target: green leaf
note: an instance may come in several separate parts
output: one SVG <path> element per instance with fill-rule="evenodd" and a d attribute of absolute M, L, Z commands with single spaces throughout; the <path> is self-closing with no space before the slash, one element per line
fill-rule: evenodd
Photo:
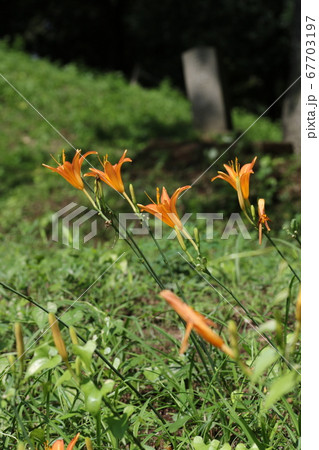
<path fill-rule="evenodd" d="M 154 382 L 159 379 L 160 373 L 160 372 L 155 371 L 157 370 L 156 366 L 154 369 L 151 367 L 149 367 L 144 369 L 143 374 L 146 379 L 152 382 Z"/>
<path fill-rule="evenodd" d="M 56 355 L 50 359 L 45 357 L 41 358 L 39 358 L 30 363 L 27 370 L 26 375 L 26 379 L 46 369 L 51 369 L 55 367 L 60 363 L 62 359 L 60 355 Z"/>
<path fill-rule="evenodd" d="M 83 318 L 83 314 L 81 310 L 72 308 L 73 309 L 68 311 L 64 314 L 63 315 L 63 321 L 68 325 L 75 325 L 81 323 Z"/>
<path fill-rule="evenodd" d="M 269 346 L 266 347 L 262 349 L 262 350 L 256 359 L 254 364 L 254 368 L 252 378 L 252 382 L 256 382 L 259 378 L 265 371 L 271 365 L 278 360 L 279 356 L 278 352 L 273 348 Z"/>
<path fill-rule="evenodd" d="M 124 408 L 123 413 L 127 415 L 127 417 L 130 417 L 133 413 L 135 411 L 135 407 L 132 405 L 128 405 Z"/>
<path fill-rule="evenodd" d="M 219 447 L 220 441 L 216 440 L 215 439 L 208 444 L 205 444 L 202 437 L 198 436 L 197 436 L 193 438 L 192 444 L 195 450 L 217 450 Z"/>
<path fill-rule="evenodd" d="M 272 383 L 268 393 L 265 399 L 263 407 L 266 411 L 274 405 L 280 398 L 288 393 L 293 390 L 295 386 L 299 383 L 300 379 L 300 375 L 295 371 L 290 371 L 283 375 L 278 378 Z"/>
<path fill-rule="evenodd" d="M 51 369 L 57 366 L 61 361 L 61 356 L 57 354 L 57 350 L 53 347 L 47 344 L 43 344 L 45 345 L 40 346 L 36 349 L 33 357 L 28 366 L 26 373 L 26 379 L 46 369 Z"/>
<path fill-rule="evenodd" d="M 96 348 L 96 344 L 94 340 L 90 340 L 83 346 L 75 344 L 72 345 L 72 350 L 75 355 L 79 356 L 85 367 L 90 373 L 92 370 L 91 364 L 93 352 L 94 352 Z"/>
<path fill-rule="evenodd" d="M 41 428 L 36 428 L 30 432 L 30 437 L 31 439 L 40 443 L 44 443 L 45 439 L 45 431 Z"/>
<path fill-rule="evenodd" d="M 119 440 L 123 438 L 125 434 L 129 424 L 128 419 L 128 414 L 124 413 L 121 418 L 109 417 L 108 416 L 105 420 L 107 423 L 111 432 L 115 438 Z"/>
<path fill-rule="evenodd" d="M 40 329 L 44 328 L 47 325 L 48 321 L 48 316 L 45 312 L 38 308 L 33 308 L 31 314 L 33 319 L 37 325 Z"/>
<path fill-rule="evenodd" d="M 105 395 L 111 392 L 113 389 L 115 382 L 114 380 L 110 379 L 109 379 L 105 381 L 101 389 L 101 394 L 104 395 Z"/>
<path fill-rule="evenodd" d="M 81 386 L 82 391 L 85 397 L 85 407 L 88 412 L 94 416 L 96 416 L 100 411 L 101 404 L 103 396 L 112 391 L 115 382 L 110 379 L 105 382 L 100 390 L 96 387 L 94 383 L 91 381 Z"/>
<path fill-rule="evenodd" d="M 68 370 L 66 370 L 58 379 L 55 384 L 54 389 L 55 389 L 65 382 L 71 380 L 72 376 L 71 372 Z"/>
<path fill-rule="evenodd" d="M 175 421 L 176 422 L 170 424 L 168 428 L 169 432 L 172 433 L 176 432 L 179 429 L 183 427 L 183 426 L 191 417 L 187 415 L 184 416 L 180 417 Z"/>
<path fill-rule="evenodd" d="M 84 393 L 85 399 L 85 408 L 88 412 L 94 416 L 96 416 L 100 411 L 101 404 L 102 398 L 102 394 L 100 390 L 98 390 L 92 381 L 89 381 L 89 382 L 81 386 L 82 392 Z"/>

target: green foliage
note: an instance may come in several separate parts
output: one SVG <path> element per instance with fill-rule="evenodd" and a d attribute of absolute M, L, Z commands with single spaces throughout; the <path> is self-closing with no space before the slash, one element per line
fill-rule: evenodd
<path fill-rule="evenodd" d="M 128 148 L 131 156 L 146 146 L 149 140 L 159 137 L 163 138 L 186 139 L 193 134 L 189 102 L 179 92 L 170 87 L 169 83 L 164 81 L 159 88 L 146 90 L 137 85 L 130 85 L 119 72 L 101 75 L 80 71 L 75 65 L 68 65 L 62 69 L 44 60 L 35 60 L 21 52 L 10 50 L 3 43 L 0 47 L 0 56 L 2 63 L 2 72 L 6 78 L 73 146 L 86 150 L 99 150 L 103 155 L 114 149 L 116 155 L 122 154 L 124 148 Z M 1 78 L 0 93 L 2 102 L 3 120 L 1 125 L 0 164 L 0 176 L 10 173 L 6 183 L 1 185 L 1 192 L 20 184 L 32 183 L 42 162 L 49 163 L 49 153 L 56 155 L 61 150 L 70 146 L 5 81 Z"/>
<path fill-rule="evenodd" d="M 280 123 L 271 121 L 269 118 L 265 117 L 259 119 L 259 116 L 251 113 L 244 109 L 240 108 L 234 108 L 232 111 L 232 118 L 234 129 L 240 132 L 244 132 L 250 127 L 251 127 L 247 133 L 247 136 L 243 136 L 241 144 L 247 140 L 252 141 L 263 141 L 270 142 L 268 141 L 279 142 L 282 140 L 282 133 Z M 251 126 L 254 122 L 255 126 Z"/>

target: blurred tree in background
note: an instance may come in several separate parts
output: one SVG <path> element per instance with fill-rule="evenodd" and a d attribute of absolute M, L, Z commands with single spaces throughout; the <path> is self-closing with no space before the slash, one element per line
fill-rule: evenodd
<path fill-rule="evenodd" d="M 181 61 L 181 53 L 191 47 L 202 45 L 217 47 L 229 90 L 231 105 L 244 107 L 251 111 L 259 113 L 286 89 L 288 81 L 289 60 L 291 53 L 291 38 L 294 7 L 298 7 L 298 0 L 270 0 L 266 2 L 259 0 L 183 0 L 152 2 L 145 0 L 106 0 L 102 2 L 89 2 L 82 0 L 67 0 L 63 2 L 34 0 L 12 0 L 3 9 L 0 21 L 0 35 L 12 44 L 41 57 L 47 57 L 61 63 L 75 62 L 99 70 L 121 71 L 129 78 L 136 78 L 145 86 L 156 86 L 165 78 L 170 78 L 175 86 L 184 89 Z M 272 117 L 280 117 L 279 105 L 271 110 Z"/>

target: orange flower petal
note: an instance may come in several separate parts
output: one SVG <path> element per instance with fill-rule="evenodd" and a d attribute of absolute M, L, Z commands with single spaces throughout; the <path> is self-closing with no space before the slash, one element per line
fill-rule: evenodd
<path fill-rule="evenodd" d="M 239 163 L 236 157 L 235 164 L 231 161 L 231 166 L 224 164 L 227 174 L 219 171 L 217 176 L 216 176 L 210 180 L 213 181 L 217 178 L 222 179 L 230 184 L 236 191 L 240 188 L 243 199 L 247 200 L 249 197 L 249 188 L 250 174 L 254 173 L 252 170 L 256 161 L 257 157 L 254 157 L 251 163 L 246 164 L 239 169 Z M 245 207 L 241 203 L 241 208 Z M 238 178 L 239 180 L 239 184 L 237 184 Z"/>
<path fill-rule="evenodd" d="M 185 187 L 178 188 L 170 198 L 164 186 L 160 197 L 158 187 L 157 189 L 157 204 L 153 204 L 145 205 L 138 204 L 138 207 L 142 210 L 140 211 L 145 211 L 157 217 L 169 226 L 173 228 L 176 226 L 180 229 L 184 228 L 183 227 L 176 210 L 176 202 L 181 192 L 185 190 L 190 188 L 192 186 L 183 186 Z"/>
<path fill-rule="evenodd" d="M 187 340 L 190 332 L 192 328 L 202 337 L 208 342 L 215 346 L 219 348 L 226 347 L 224 342 L 222 338 L 209 328 L 207 324 L 207 319 L 203 315 L 196 311 L 195 311 L 185 303 L 177 296 L 172 292 L 168 290 L 164 290 L 160 292 L 160 296 L 166 300 L 187 324 L 186 332 L 184 337 L 180 352 L 185 351 L 187 344 Z"/>
<path fill-rule="evenodd" d="M 77 433 L 77 434 L 72 440 L 67 447 L 67 450 L 72 450 L 76 443 L 80 435 L 80 433 Z"/>
<path fill-rule="evenodd" d="M 173 194 L 171 198 L 170 205 L 171 203 L 171 211 L 176 215 L 177 215 L 176 206 L 176 202 L 179 196 L 182 192 L 191 188 L 191 187 L 192 186 L 188 185 L 177 189 Z"/>
<path fill-rule="evenodd" d="M 112 165 L 107 159 L 107 155 L 106 155 L 103 166 L 105 172 L 95 169 L 90 168 L 91 172 L 84 175 L 87 176 L 99 176 L 101 180 L 107 184 L 115 190 L 121 193 L 125 192 L 124 191 L 124 187 L 121 175 L 121 167 L 124 162 L 133 162 L 130 158 L 125 157 L 127 150 L 125 150 L 122 156 L 117 164 Z"/>
<path fill-rule="evenodd" d="M 76 153 L 73 158 L 72 163 L 65 160 L 65 154 L 64 149 L 62 153 L 62 158 L 63 164 L 59 164 L 58 168 L 54 168 L 45 164 L 42 164 L 43 166 L 48 168 L 53 171 L 56 172 L 68 181 L 71 185 L 80 190 L 84 190 L 84 186 L 81 175 L 81 167 L 87 155 L 91 154 L 95 154 L 98 152 L 92 151 L 88 152 L 81 156 L 81 151 L 76 149 Z"/>
<path fill-rule="evenodd" d="M 51 449 L 52 450 L 64 450 L 64 441 L 62 440 L 58 440 L 56 441 L 55 441 Z"/>

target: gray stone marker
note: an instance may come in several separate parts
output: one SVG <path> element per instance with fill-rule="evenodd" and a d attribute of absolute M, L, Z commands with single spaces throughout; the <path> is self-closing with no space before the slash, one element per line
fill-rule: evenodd
<path fill-rule="evenodd" d="M 226 110 L 221 80 L 219 72 L 217 56 L 215 49 L 210 47 L 197 47 L 184 52 L 182 55 L 183 68 L 187 94 L 192 106 L 194 125 L 197 129 L 205 134 L 213 132 L 221 132 L 230 128 L 230 120 Z"/>
<path fill-rule="evenodd" d="M 300 89 L 294 89 L 293 92 L 289 93 L 284 101 L 282 118 L 283 132 L 283 141 L 293 144 L 294 152 L 300 155 L 301 149 L 301 94 Z M 301 86 L 298 82 L 298 88 Z"/>

